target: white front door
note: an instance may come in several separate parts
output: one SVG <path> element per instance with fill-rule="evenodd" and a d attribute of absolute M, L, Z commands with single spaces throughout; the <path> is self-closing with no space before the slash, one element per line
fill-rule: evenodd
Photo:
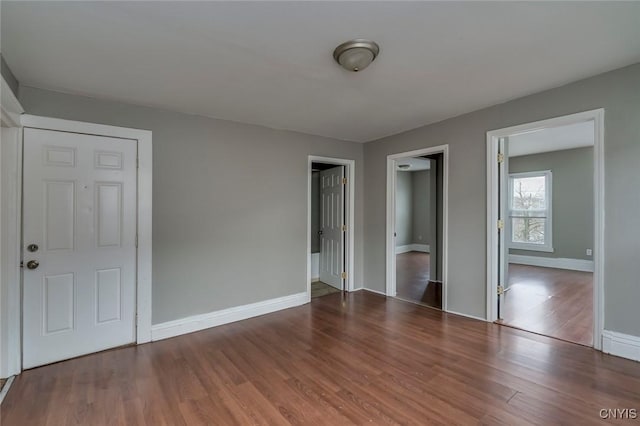
<path fill-rule="evenodd" d="M 344 255 L 344 233 L 343 226 L 345 225 L 344 204 L 345 185 L 344 180 L 344 166 L 339 166 L 320 172 L 321 199 L 321 220 L 320 281 L 339 289 L 343 289 Z"/>
<path fill-rule="evenodd" d="M 136 215 L 137 141 L 132 140 L 73 133 L 24 128 L 23 259 L 23 368 L 29 368 L 135 342 L 136 258 Z"/>

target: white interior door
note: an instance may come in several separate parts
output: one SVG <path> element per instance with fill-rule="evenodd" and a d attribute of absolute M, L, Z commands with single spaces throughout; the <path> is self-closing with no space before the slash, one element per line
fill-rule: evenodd
<path fill-rule="evenodd" d="M 23 368 L 28 368 L 135 342 L 136 256 L 136 186 L 137 142 L 126 139 L 26 128 L 24 132 L 23 258 L 24 262 L 23 285 Z"/>
<path fill-rule="evenodd" d="M 339 289 L 343 289 L 344 255 L 344 233 L 343 226 L 345 225 L 344 204 L 345 187 L 344 180 L 344 165 L 326 170 L 320 172 L 321 200 L 321 220 L 320 227 L 321 231 L 320 270 L 320 281 Z"/>

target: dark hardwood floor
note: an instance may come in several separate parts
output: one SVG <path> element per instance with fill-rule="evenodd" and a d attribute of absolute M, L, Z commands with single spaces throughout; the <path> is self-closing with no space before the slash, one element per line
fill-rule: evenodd
<path fill-rule="evenodd" d="M 602 354 L 593 349 L 493 324 L 457 316 L 360 290 L 344 297 L 338 293 L 315 299 L 311 304 L 163 341 L 104 352 L 23 372 L 15 381 L 0 409 L 1 425 L 95 425 L 308 424 L 339 425 L 356 424 L 485 424 L 489 425 L 550 424 L 587 425 L 605 423 L 598 416 L 602 408 L 640 408 L 640 363 Z"/>
<path fill-rule="evenodd" d="M 413 251 L 396 255 L 396 293 L 399 298 L 424 304 L 428 306 L 440 309 L 442 308 L 442 287 L 441 283 L 430 280 L 430 255 L 427 253 Z"/>
<path fill-rule="evenodd" d="M 503 324 L 588 346 L 593 346 L 593 273 L 514 264 L 509 264 L 509 288 L 504 297 Z"/>

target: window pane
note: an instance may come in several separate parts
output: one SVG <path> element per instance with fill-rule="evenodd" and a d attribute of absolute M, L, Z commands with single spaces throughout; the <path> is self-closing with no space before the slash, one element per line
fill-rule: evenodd
<path fill-rule="evenodd" d="M 512 183 L 512 204 L 511 208 L 515 210 L 542 210 L 546 209 L 546 196 L 545 192 L 546 188 L 545 181 L 545 176 L 534 176 L 536 177 L 517 178 L 513 178 Z"/>
<path fill-rule="evenodd" d="M 545 244 L 545 223 L 546 219 L 536 218 L 512 218 L 512 241 L 518 243 Z"/>

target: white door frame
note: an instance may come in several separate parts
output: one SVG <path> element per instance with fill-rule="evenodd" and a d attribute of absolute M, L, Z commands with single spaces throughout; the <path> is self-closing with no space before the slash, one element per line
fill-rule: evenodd
<path fill-rule="evenodd" d="M 594 259 L 594 321 L 593 326 L 594 348 L 601 351 L 604 313 L 603 285 L 604 281 L 604 189 L 604 109 L 597 109 L 491 131 L 487 132 L 487 264 L 486 307 L 487 321 L 497 321 L 497 283 L 499 263 L 498 244 L 498 220 L 499 216 L 498 201 L 498 164 L 497 159 L 499 138 L 511 136 L 517 134 L 541 129 L 590 121 L 594 122 L 595 137 L 594 150 Z"/>
<path fill-rule="evenodd" d="M 345 267 L 347 275 L 346 290 L 351 292 L 355 290 L 355 285 L 354 274 L 355 270 L 354 266 L 355 250 L 354 246 L 355 238 L 355 160 L 309 155 L 308 157 L 307 220 L 307 304 L 311 299 L 311 203 L 312 181 L 312 163 L 316 162 L 329 164 L 346 166 L 345 176 L 347 177 L 346 193 L 347 203 L 345 203 L 347 223 L 347 234 L 345 240 L 346 263 Z"/>
<path fill-rule="evenodd" d="M 1 118 L 3 129 L 1 165 L 0 169 L 2 185 L 1 198 L 2 211 L 0 229 L 1 238 L 0 275 L 0 378 L 6 378 L 19 373 L 21 364 L 21 324 L 20 301 L 21 294 L 20 283 L 21 271 L 20 267 L 21 243 L 20 239 L 21 231 L 21 217 L 19 207 L 21 203 L 22 130 L 20 118 L 24 110 L 4 79 L 1 78 L 0 102 Z"/>
<path fill-rule="evenodd" d="M 443 226 L 442 263 L 442 284 L 443 290 L 442 311 L 448 311 L 448 233 L 448 199 L 449 195 L 448 191 L 449 179 L 449 144 L 437 146 L 389 155 L 387 157 L 387 186 L 386 209 L 386 295 L 392 297 L 396 297 L 396 266 L 395 238 L 394 236 L 395 228 L 396 178 L 397 174 L 396 165 L 397 160 L 404 158 L 414 157 L 442 153 L 443 157 Z"/>
<path fill-rule="evenodd" d="M 152 287 L 152 131 L 74 121 L 30 115 L 21 115 L 21 125 L 26 128 L 32 128 L 137 140 L 138 144 L 137 201 L 137 237 L 136 308 L 136 343 L 141 344 L 151 341 Z M 13 327 L 17 326 L 18 341 L 13 343 L 10 349 L 10 361 L 12 365 L 22 366 L 21 351 L 22 339 L 20 327 L 23 307 L 20 296 L 21 292 L 16 292 L 11 300 L 6 300 L 7 305 L 18 307 L 17 312 L 18 317 L 12 323 Z M 22 242 L 19 240 L 17 258 L 20 259 Z M 21 205 L 16 205 L 18 217 L 22 216 Z M 22 187 L 22 173 L 18 176 L 20 189 Z M 17 232 L 20 237 L 22 233 L 21 227 Z"/>

